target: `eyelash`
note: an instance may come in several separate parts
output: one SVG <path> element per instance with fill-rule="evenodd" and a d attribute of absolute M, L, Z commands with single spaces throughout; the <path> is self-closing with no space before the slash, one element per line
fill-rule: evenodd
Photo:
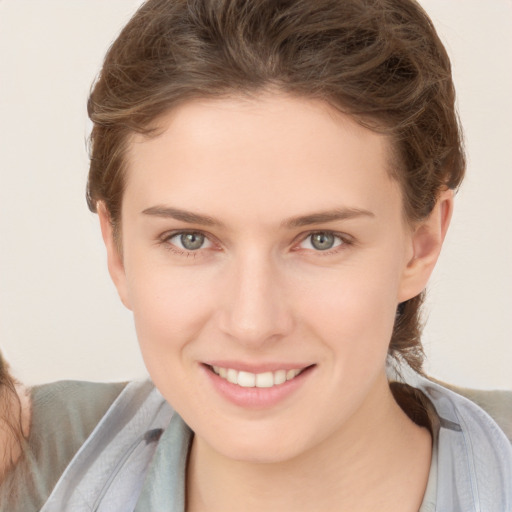
<path fill-rule="evenodd" d="M 193 234 L 198 234 L 204 236 L 206 240 L 213 244 L 210 238 L 205 234 L 199 231 L 195 231 L 191 230 L 189 231 L 185 230 L 183 231 L 167 232 L 160 237 L 158 243 L 163 246 L 167 250 L 171 252 L 180 256 L 192 257 L 195 258 L 200 255 L 201 249 L 195 250 L 197 251 L 192 251 L 181 249 L 169 241 L 173 238 L 180 235 Z"/>
<path fill-rule="evenodd" d="M 309 232 L 301 236 L 298 242 L 294 242 L 294 246 L 304 242 L 310 237 L 317 234 L 325 234 L 332 235 L 340 241 L 340 243 L 331 249 L 328 249 L 324 251 L 318 250 L 313 250 L 314 254 L 320 256 L 327 256 L 337 254 L 353 244 L 354 246 L 354 240 L 346 234 L 336 232 L 327 230 L 318 230 Z M 173 238 L 180 235 L 193 234 L 198 234 L 204 236 L 206 240 L 213 244 L 215 244 L 208 235 L 200 231 L 185 231 L 168 232 L 162 235 L 158 241 L 159 245 L 163 245 L 165 249 L 177 255 L 196 258 L 196 257 L 201 255 L 202 249 L 199 249 L 195 251 L 185 250 L 181 249 L 169 241 Z M 302 250 L 299 248 L 295 248 L 292 250 L 297 251 Z"/>
<path fill-rule="evenodd" d="M 319 234 L 324 234 L 331 235 L 338 239 L 342 243 L 340 243 L 332 248 L 322 251 L 321 250 L 307 249 L 308 250 L 312 250 L 315 254 L 315 256 L 328 256 L 338 254 L 342 251 L 347 249 L 349 246 L 354 245 L 354 241 L 352 238 L 345 234 L 327 230 L 320 230 L 307 233 L 305 236 L 301 237 L 299 243 L 302 243 L 312 236 Z M 300 250 L 299 248 L 294 250 Z"/>

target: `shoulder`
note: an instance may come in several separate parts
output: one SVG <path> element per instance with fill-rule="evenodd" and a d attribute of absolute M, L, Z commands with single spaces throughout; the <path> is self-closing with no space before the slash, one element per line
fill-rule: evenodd
<path fill-rule="evenodd" d="M 7 510 L 38 510 L 68 464 L 105 414 L 125 388 L 127 383 L 97 383 L 74 381 L 61 381 L 32 387 L 29 393 L 31 409 L 29 433 L 23 444 L 22 456 L 16 465 L 7 475 L 2 487 L 1 504 L 9 503 Z"/>
<path fill-rule="evenodd" d="M 439 421 L 437 438 L 438 478 L 437 505 L 443 510 L 463 511 L 476 510 L 478 505 L 482 510 L 512 510 L 512 490 L 509 485 L 512 480 L 512 447 L 505 434 L 491 416 L 478 405 L 464 396 L 436 382 L 420 378 L 415 386 L 423 392 L 433 404 Z M 476 392 L 481 398 L 485 396 Z M 469 393 L 474 397 L 476 393 Z"/>
<path fill-rule="evenodd" d="M 461 387 L 448 384 L 443 384 L 443 386 L 468 399 L 484 410 L 498 425 L 505 434 L 512 444 L 512 391 L 500 390 L 479 390 Z"/>
<path fill-rule="evenodd" d="M 97 509 L 114 510 L 122 503 L 126 510 L 133 510 L 161 436 L 173 416 L 173 410 L 150 381 L 128 383 L 123 389 L 67 466 L 54 487 L 48 500 L 42 510 L 88 510 Z"/>
<path fill-rule="evenodd" d="M 42 431 L 46 433 L 52 432 L 59 437 L 64 436 L 70 439 L 78 439 L 88 436 L 94 427 L 126 386 L 126 383 L 98 383 L 78 381 L 60 381 L 54 383 L 37 386 L 31 389 L 32 411 L 31 435 L 38 435 Z"/>
<path fill-rule="evenodd" d="M 48 463 L 53 468 L 58 468 L 57 472 L 66 465 L 77 450 L 87 438 L 100 420 L 125 387 L 127 383 L 96 383 L 76 381 L 60 381 L 53 383 L 34 387 L 31 392 L 32 406 L 32 416 L 28 443 L 28 447 L 36 460 L 42 464 Z"/>
<path fill-rule="evenodd" d="M 466 389 L 419 377 L 419 381 L 416 385 L 432 402 L 439 417 L 441 429 L 452 430 L 461 434 L 468 441 L 479 440 L 479 450 L 487 443 L 496 452 L 496 456 L 503 455 L 504 460 L 512 467 L 512 448 L 509 437 L 510 433 L 511 397 L 508 391 L 489 391 Z M 492 453 L 488 453 L 489 458 Z"/>

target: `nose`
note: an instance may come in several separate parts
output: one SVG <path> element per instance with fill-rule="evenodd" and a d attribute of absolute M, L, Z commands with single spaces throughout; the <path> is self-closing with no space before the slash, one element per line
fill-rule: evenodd
<path fill-rule="evenodd" d="M 233 338 L 239 343 L 255 348 L 265 345 L 270 342 L 275 341 L 289 334 L 293 325 L 293 320 L 291 311 L 287 301 L 286 292 L 277 264 L 267 255 L 259 254 L 246 254 L 243 258 L 239 258 L 231 267 L 222 295 L 223 303 L 220 311 L 219 326 L 224 333 Z"/>

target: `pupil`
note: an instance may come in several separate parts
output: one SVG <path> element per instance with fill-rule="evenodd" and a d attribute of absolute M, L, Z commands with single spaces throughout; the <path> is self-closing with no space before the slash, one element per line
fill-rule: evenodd
<path fill-rule="evenodd" d="M 314 247 L 319 250 L 326 250 L 332 248 L 334 241 L 334 235 L 326 233 L 317 233 L 312 235 L 312 239 L 311 242 Z"/>
<path fill-rule="evenodd" d="M 182 244 L 185 249 L 190 250 L 196 250 L 200 248 L 203 244 L 204 240 L 204 235 L 197 233 L 188 233 L 186 234 L 182 234 L 180 238 Z"/>

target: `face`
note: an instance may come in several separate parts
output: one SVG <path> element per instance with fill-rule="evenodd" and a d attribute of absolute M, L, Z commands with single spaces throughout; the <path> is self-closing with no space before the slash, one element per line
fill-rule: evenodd
<path fill-rule="evenodd" d="M 414 275 L 415 234 L 403 220 L 401 192 L 389 173 L 388 141 L 320 102 L 271 94 L 254 99 L 197 100 L 181 106 L 161 119 L 162 132 L 152 139 L 134 136 L 127 157 L 127 182 L 122 211 L 122 261 L 113 247 L 105 218 L 102 223 L 109 248 L 110 270 L 125 305 L 132 310 L 143 357 L 154 383 L 202 441 L 219 453 L 236 459 L 268 461 L 289 459 L 362 425 L 380 408 L 387 391 L 385 362 L 397 304 L 421 291 L 425 280 Z"/>

